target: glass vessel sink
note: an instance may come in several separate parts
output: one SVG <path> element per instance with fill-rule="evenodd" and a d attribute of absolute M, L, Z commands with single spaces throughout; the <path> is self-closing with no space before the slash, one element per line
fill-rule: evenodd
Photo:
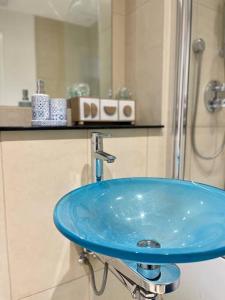
<path fill-rule="evenodd" d="M 75 243 L 94 252 L 126 260 L 151 264 L 176 263 L 184 263 L 201 261 L 211 259 L 225 255 L 225 191 L 199 183 L 175 180 L 146 178 L 127 178 L 99 182 L 81 187 L 71 192 L 62 198 L 55 207 L 54 216 L 55 225 L 64 236 Z M 139 247 L 143 240 L 153 241 L 161 246 L 155 248 Z"/>

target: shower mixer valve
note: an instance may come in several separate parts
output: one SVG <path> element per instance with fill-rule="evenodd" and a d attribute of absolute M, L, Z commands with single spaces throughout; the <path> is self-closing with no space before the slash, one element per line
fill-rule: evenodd
<path fill-rule="evenodd" d="M 220 81 L 214 80 L 208 83 L 205 90 L 204 99 L 206 108 L 210 113 L 215 112 L 220 110 L 223 108 L 225 108 L 225 83 L 221 83 Z"/>

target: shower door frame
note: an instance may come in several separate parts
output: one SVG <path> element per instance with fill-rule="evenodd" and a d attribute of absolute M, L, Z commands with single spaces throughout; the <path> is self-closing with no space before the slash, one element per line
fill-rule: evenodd
<path fill-rule="evenodd" d="M 173 177 L 177 179 L 184 179 L 185 167 L 185 157 L 186 137 L 188 102 L 189 77 L 190 61 L 191 40 L 192 20 L 192 10 L 193 0 L 177 0 L 177 24 L 176 53 L 176 57 L 178 57 L 176 64 L 176 80 L 175 93 L 174 126 L 174 138 L 173 161 Z"/>

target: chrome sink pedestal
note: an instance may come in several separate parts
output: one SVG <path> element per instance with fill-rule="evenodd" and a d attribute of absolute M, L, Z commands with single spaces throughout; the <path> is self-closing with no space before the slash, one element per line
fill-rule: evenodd
<path fill-rule="evenodd" d="M 84 264 L 86 259 L 90 261 L 91 256 L 100 260 L 104 264 L 108 264 L 110 270 L 114 275 L 129 291 L 134 299 L 142 300 L 143 299 L 150 299 L 155 300 L 158 296 L 167 294 L 173 292 L 178 289 L 180 280 L 180 270 L 178 266 L 174 264 L 160 265 L 160 276 L 154 280 L 150 280 L 146 278 L 137 271 L 137 262 L 125 261 L 109 257 L 102 255 L 96 254 L 85 249 L 80 256 L 79 262 Z"/>
<path fill-rule="evenodd" d="M 107 262 L 111 271 L 119 280 L 130 292 L 133 298 L 138 300 L 140 295 L 144 299 L 156 299 L 157 295 L 162 295 L 170 293 L 176 290 L 179 286 L 180 273 L 180 269 L 175 265 L 164 265 L 160 266 L 161 272 L 159 277 L 155 280 L 150 280 L 141 275 L 137 270 L 137 263 L 124 261 L 118 259 L 110 258 L 99 255 L 98 257 L 103 263 Z"/>

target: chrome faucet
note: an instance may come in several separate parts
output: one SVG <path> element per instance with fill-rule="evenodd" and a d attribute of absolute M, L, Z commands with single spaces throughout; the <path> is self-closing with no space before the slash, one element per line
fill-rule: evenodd
<path fill-rule="evenodd" d="M 91 146 L 92 166 L 92 181 L 94 182 L 98 182 L 102 180 L 103 178 L 103 161 L 105 161 L 108 163 L 112 163 L 115 161 L 116 157 L 103 151 L 103 138 L 105 137 L 109 137 L 112 135 L 98 132 L 94 132 L 92 133 L 91 142 Z"/>

